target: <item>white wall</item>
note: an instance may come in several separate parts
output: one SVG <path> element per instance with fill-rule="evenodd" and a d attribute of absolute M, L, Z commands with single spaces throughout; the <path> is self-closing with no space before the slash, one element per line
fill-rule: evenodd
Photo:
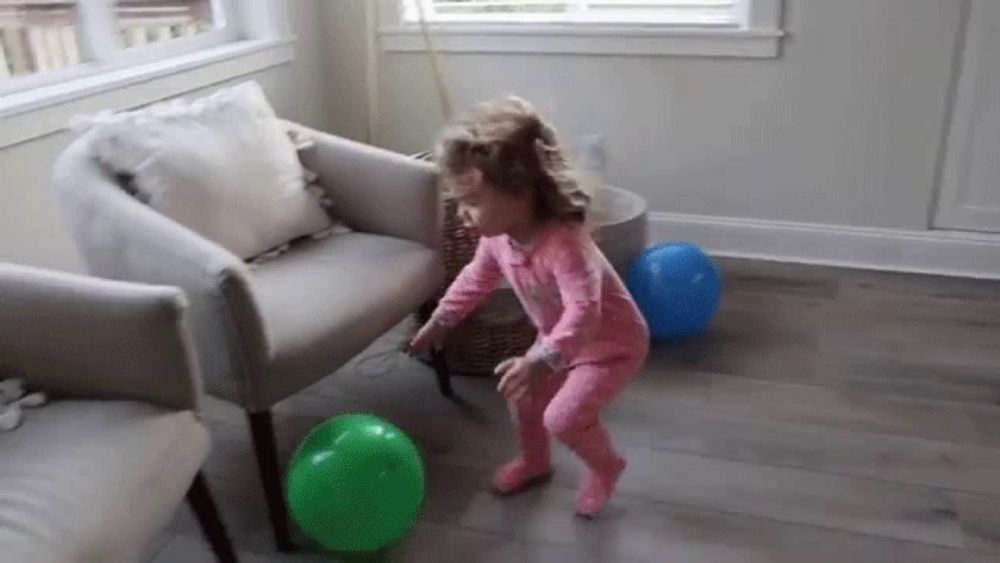
<path fill-rule="evenodd" d="M 60 210 L 48 186 L 50 170 L 55 157 L 73 138 L 64 131 L 0 150 L 0 260 L 67 270 L 79 270 L 81 266 L 73 244 L 64 225 Z M 236 78 L 228 82 L 254 79 L 260 82 L 279 114 L 319 128 L 328 128 L 326 101 L 326 74 L 317 71 L 325 54 L 321 29 L 322 0 L 293 0 L 290 4 L 290 17 L 293 30 L 297 37 L 295 62 L 268 69 L 260 73 Z M 213 87 L 189 92 L 192 96 L 210 92 Z M 79 102 L 81 106 L 92 107 L 93 99 Z M 111 94 L 96 97 L 111 99 Z M 117 100 L 122 94 L 118 92 L 113 95 Z"/>
<path fill-rule="evenodd" d="M 323 21 L 325 54 L 319 71 L 328 77 L 328 94 L 327 107 L 333 132 L 358 141 L 367 141 L 368 101 L 366 86 L 366 49 L 367 39 L 365 21 L 366 1 L 345 1 L 335 0 L 324 3 Z"/>
<path fill-rule="evenodd" d="M 961 0 L 786 0 L 785 18 L 788 35 L 781 58 L 770 60 L 689 58 L 447 54 L 443 64 L 458 106 L 507 93 L 522 94 L 549 112 L 566 137 L 600 131 L 607 135 L 610 180 L 645 194 L 655 211 L 840 225 L 926 229 L 935 187 L 935 171 L 950 88 L 953 57 L 961 26 Z M 383 60 L 381 144 L 407 152 L 427 149 L 441 121 L 428 62 L 422 54 L 387 53 Z M 352 95 L 339 94 L 333 113 L 363 120 L 364 67 L 341 68 L 342 87 L 351 88 Z M 328 7 L 328 28 L 338 34 L 354 18 L 353 29 L 363 29 L 357 6 Z M 355 123 L 344 123 L 342 133 L 358 135 Z"/>
<path fill-rule="evenodd" d="M 667 236 L 702 236 L 709 249 L 724 252 L 736 242 L 746 243 L 732 252 L 760 256 L 782 244 L 778 258 L 842 262 L 856 253 L 842 241 L 863 241 L 870 254 L 859 265 L 894 263 L 903 268 L 963 272 L 978 264 L 999 263 L 980 254 L 959 254 L 961 248 L 985 249 L 1000 257 L 996 241 L 912 238 L 911 233 L 926 231 L 936 195 L 936 169 L 944 136 L 956 49 L 960 41 L 963 0 L 786 0 L 784 54 L 774 60 L 665 57 L 589 57 L 530 55 L 446 55 L 444 62 L 457 107 L 510 92 L 525 95 L 550 113 L 567 138 L 600 131 L 607 136 L 610 180 L 645 194 L 654 211 L 675 213 Z M 292 24 L 299 38 L 297 61 L 256 75 L 281 113 L 355 139 L 365 139 L 368 110 L 365 76 L 364 1 L 292 0 Z M 72 269 L 79 265 L 46 184 L 52 160 L 70 138 L 62 133 L 0 151 L 0 259 Z M 406 152 L 428 149 L 441 121 L 428 62 L 421 54 L 385 53 L 382 60 L 380 144 Z M 905 229 L 906 243 L 894 234 L 885 235 L 884 229 Z M 732 218 L 725 226 L 701 216 Z M 940 266 L 940 257 L 959 260 L 955 265 Z M 789 221 L 817 227 L 810 232 Z M 915 254 L 927 261 L 914 266 Z"/>

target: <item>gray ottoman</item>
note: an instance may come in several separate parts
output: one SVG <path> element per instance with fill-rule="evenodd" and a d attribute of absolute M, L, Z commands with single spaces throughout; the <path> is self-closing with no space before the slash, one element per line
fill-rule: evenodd
<path fill-rule="evenodd" d="M 618 272 L 624 278 L 631 263 L 644 249 L 647 243 L 648 209 L 645 199 L 631 191 L 611 186 L 606 186 L 595 194 L 591 210 L 590 217 L 595 227 L 594 232 L 595 241 Z"/>

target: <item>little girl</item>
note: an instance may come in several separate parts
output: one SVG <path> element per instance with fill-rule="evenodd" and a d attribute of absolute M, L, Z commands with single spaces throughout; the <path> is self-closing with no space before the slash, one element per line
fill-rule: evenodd
<path fill-rule="evenodd" d="M 475 255 L 447 291 L 432 316 L 411 341 L 410 348 L 419 354 L 439 345 L 448 329 L 457 325 L 506 277 L 538 331 L 537 341 L 524 356 L 507 359 L 495 369 L 502 376 L 498 388 L 516 415 L 522 454 L 497 469 L 491 483 L 498 494 L 512 494 L 551 476 L 549 433 L 571 448 L 589 468 L 577 491 L 576 512 L 590 518 L 606 504 L 626 463 L 599 422 L 600 412 L 623 388 L 646 360 L 649 338 L 647 326 L 622 282 L 592 240 L 584 223 L 589 199 L 574 180 L 551 127 L 523 100 L 511 98 L 478 106 L 469 115 L 446 130 L 436 155 L 443 178 L 458 202 L 458 214 L 463 223 L 482 235 Z"/>

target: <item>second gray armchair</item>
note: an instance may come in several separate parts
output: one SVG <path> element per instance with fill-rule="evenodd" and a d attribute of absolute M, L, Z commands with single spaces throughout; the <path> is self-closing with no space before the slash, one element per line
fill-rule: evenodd
<path fill-rule="evenodd" d="M 270 410 L 272 405 L 327 376 L 432 298 L 444 278 L 439 245 L 439 201 L 433 167 L 401 155 L 311 130 L 316 145 L 302 156 L 304 164 L 319 174 L 322 186 L 333 198 L 340 218 L 353 232 L 294 245 L 288 253 L 252 269 L 233 254 L 130 197 L 96 161 L 84 136 L 58 158 L 54 182 L 69 219 L 88 272 L 101 277 L 179 286 L 191 301 L 191 318 L 206 388 L 210 393 L 241 405 L 247 414 L 278 548 L 287 551 L 291 546 Z M 439 369 L 438 382 L 442 393 L 451 394 L 446 371 Z"/>
<path fill-rule="evenodd" d="M 209 451 L 209 433 L 199 417 L 200 382 L 185 320 L 185 299 L 177 288 L 117 282 L 0 263 L 0 377 L 18 377 L 60 399 L 27 413 L 21 426 L 10 432 L 0 432 L 0 561 L 50 563 L 89 561 L 120 563 L 137 562 L 168 523 L 185 496 L 220 563 L 238 561 L 201 470 Z"/>

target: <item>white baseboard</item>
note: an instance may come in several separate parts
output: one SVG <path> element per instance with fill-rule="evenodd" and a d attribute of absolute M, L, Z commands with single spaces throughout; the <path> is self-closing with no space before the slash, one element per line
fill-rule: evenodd
<path fill-rule="evenodd" d="M 655 212 L 650 215 L 650 241 L 685 240 L 699 245 L 711 254 L 724 257 L 747 258 L 787 262 L 988 279 L 1000 279 L 1000 235 L 946 231 L 916 231 L 827 225 Z"/>

